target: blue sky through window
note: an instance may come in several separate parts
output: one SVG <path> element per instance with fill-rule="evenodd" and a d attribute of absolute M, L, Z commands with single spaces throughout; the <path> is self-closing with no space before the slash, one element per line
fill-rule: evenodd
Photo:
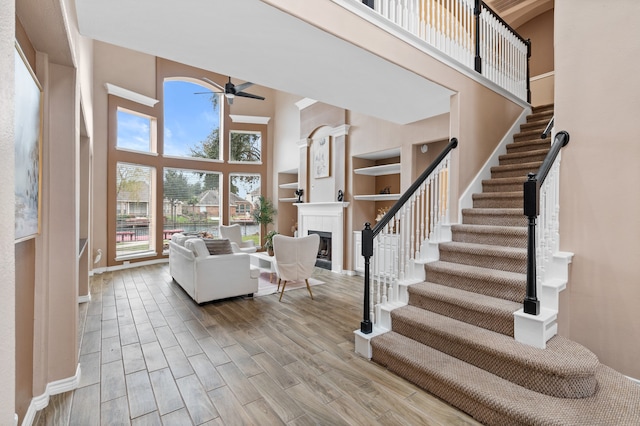
<path fill-rule="evenodd" d="M 146 152 L 150 152 L 150 118 L 131 113 L 125 110 L 118 109 L 117 114 L 117 147 L 132 150 Z"/>
<path fill-rule="evenodd" d="M 173 80 L 164 82 L 164 155 L 191 157 L 190 148 L 198 146 L 200 142 L 206 140 L 212 129 L 220 126 L 220 118 L 219 103 L 214 111 L 210 94 L 193 94 L 197 92 L 205 92 L 209 89 L 194 83 Z"/>

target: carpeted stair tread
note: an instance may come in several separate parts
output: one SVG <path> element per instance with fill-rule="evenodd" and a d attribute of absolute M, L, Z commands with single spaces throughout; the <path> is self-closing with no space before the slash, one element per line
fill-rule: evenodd
<path fill-rule="evenodd" d="M 527 176 L 529 172 L 530 173 L 536 173 L 542 164 L 542 161 L 536 161 L 532 162 L 513 164 L 495 166 L 491 167 L 491 174 L 492 178 L 511 177 Z"/>
<path fill-rule="evenodd" d="M 549 151 L 549 149 L 538 149 L 536 150 L 531 150 L 520 152 L 513 152 L 505 154 L 499 156 L 499 165 L 517 164 L 525 162 L 545 161 L 544 160 Z"/>
<path fill-rule="evenodd" d="M 535 140 L 523 141 L 515 143 L 511 143 L 506 146 L 507 153 L 523 152 L 539 150 L 540 149 L 550 149 L 550 139 L 533 139 Z"/>
<path fill-rule="evenodd" d="M 554 103 L 547 103 L 549 104 L 545 104 L 534 106 L 532 108 L 532 114 L 534 114 L 542 112 L 548 112 L 553 113 L 554 111 Z"/>
<path fill-rule="evenodd" d="M 570 426 L 597 425 L 602 426 L 637 425 L 640 418 L 640 388 L 620 374 L 601 364 L 597 368 L 595 377 L 598 383 L 596 393 L 591 397 L 576 399 L 565 399 L 553 397 L 526 389 L 483 370 L 394 332 L 388 332 L 372 339 L 371 344 L 374 361 L 469 414 L 486 425 L 521 425 Z"/>
<path fill-rule="evenodd" d="M 518 133 L 515 133 L 513 137 L 515 142 L 540 138 L 541 132 L 537 129 L 530 130 L 531 130 L 522 131 Z"/>
<path fill-rule="evenodd" d="M 452 237 L 452 241 L 505 246 L 527 248 L 527 239 L 528 233 L 526 227 L 482 225 L 457 224 L 451 226 Z"/>
<path fill-rule="evenodd" d="M 526 271 L 527 248 L 519 248 L 460 242 L 447 242 L 439 244 L 440 256 L 441 261 L 482 267 L 492 269 L 514 272 L 524 274 Z"/>
<path fill-rule="evenodd" d="M 448 286 L 489 296 L 509 300 L 516 302 L 523 302 L 525 295 L 526 275 L 524 274 L 507 271 L 498 270 L 469 265 L 447 262 L 441 260 L 425 264 L 426 281 Z"/>
<path fill-rule="evenodd" d="M 544 121 L 548 124 L 551 119 L 554 115 L 554 111 L 552 110 L 550 111 L 542 111 L 535 113 L 532 114 L 527 117 L 527 122 L 533 122 Z"/>
<path fill-rule="evenodd" d="M 447 316 L 480 327 L 513 337 L 514 333 L 514 324 L 513 313 L 522 307 L 522 303 L 510 301 L 433 283 L 424 282 L 408 286 L 409 300 L 409 305 Z"/>
<path fill-rule="evenodd" d="M 413 306 L 408 305 L 391 311 L 393 331 L 417 341 L 531 390 L 560 398 L 581 398 L 593 395 L 596 389 L 595 370 L 599 362 L 596 356 L 584 347 L 570 340 L 555 336 L 547 342 L 547 349 L 540 349 L 518 342 L 511 337 Z"/>
<path fill-rule="evenodd" d="M 486 225 L 503 226 L 516 226 L 518 227 L 527 226 L 528 222 L 526 216 L 524 216 L 522 208 L 473 208 L 471 209 L 462 209 L 463 219 L 464 224 Z"/>
<path fill-rule="evenodd" d="M 498 192 L 489 192 L 477 193 L 472 195 L 473 207 L 476 208 L 517 208 L 523 206 L 523 189 L 518 191 Z"/>
<path fill-rule="evenodd" d="M 495 192 L 514 192 L 519 191 L 522 196 L 523 190 L 523 185 L 527 178 L 526 176 L 519 176 L 517 177 L 495 178 L 482 181 L 483 191 L 484 193 Z"/>
<path fill-rule="evenodd" d="M 521 132 L 522 131 L 528 130 L 539 129 L 540 133 L 542 133 L 546 127 L 549 121 L 550 120 L 541 119 L 543 120 L 537 120 L 529 121 L 520 125 Z"/>

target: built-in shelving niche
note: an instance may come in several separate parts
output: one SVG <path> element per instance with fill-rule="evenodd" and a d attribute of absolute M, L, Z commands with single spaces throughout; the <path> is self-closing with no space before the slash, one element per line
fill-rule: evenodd
<path fill-rule="evenodd" d="M 294 204 L 298 199 L 294 192 L 299 188 L 298 177 L 298 169 L 292 169 L 277 173 L 278 185 L 278 203 L 277 226 L 278 232 L 284 235 L 293 236 L 293 232 L 297 222 L 297 209 Z"/>

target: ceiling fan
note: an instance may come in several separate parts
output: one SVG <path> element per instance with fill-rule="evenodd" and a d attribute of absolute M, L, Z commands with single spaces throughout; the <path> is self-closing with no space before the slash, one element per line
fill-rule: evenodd
<path fill-rule="evenodd" d="M 201 78 L 207 82 L 218 88 L 221 92 L 213 92 L 216 93 L 223 93 L 226 98 L 229 105 L 232 104 L 235 96 L 243 97 L 261 100 L 264 100 L 265 98 L 261 96 L 245 92 L 243 90 L 253 85 L 254 84 L 250 82 L 246 82 L 238 85 L 234 85 L 231 81 L 231 77 L 229 77 L 229 80 L 224 87 L 217 83 L 205 77 Z M 204 93 L 211 93 L 209 92 L 200 92 L 197 94 Z"/>

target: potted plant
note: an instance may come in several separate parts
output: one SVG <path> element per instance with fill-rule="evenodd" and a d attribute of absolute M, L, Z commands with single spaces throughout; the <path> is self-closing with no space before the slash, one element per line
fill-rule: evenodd
<path fill-rule="evenodd" d="M 273 248 L 273 237 L 279 233 L 275 230 L 271 230 L 265 237 L 265 241 L 264 248 L 267 252 L 269 256 L 273 256 L 274 255 Z"/>
<path fill-rule="evenodd" d="M 277 211 L 271 201 L 265 197 L 260 195 L 254 209 L 252 212 L 252 216 L 257 223 L 261 225 L 261 234 L 265 234 L 267 225 L 274 223 L 274 218 L 277 213 Z M 266 241 L 265 243 L 265 249 L 266 247 Z"/>

